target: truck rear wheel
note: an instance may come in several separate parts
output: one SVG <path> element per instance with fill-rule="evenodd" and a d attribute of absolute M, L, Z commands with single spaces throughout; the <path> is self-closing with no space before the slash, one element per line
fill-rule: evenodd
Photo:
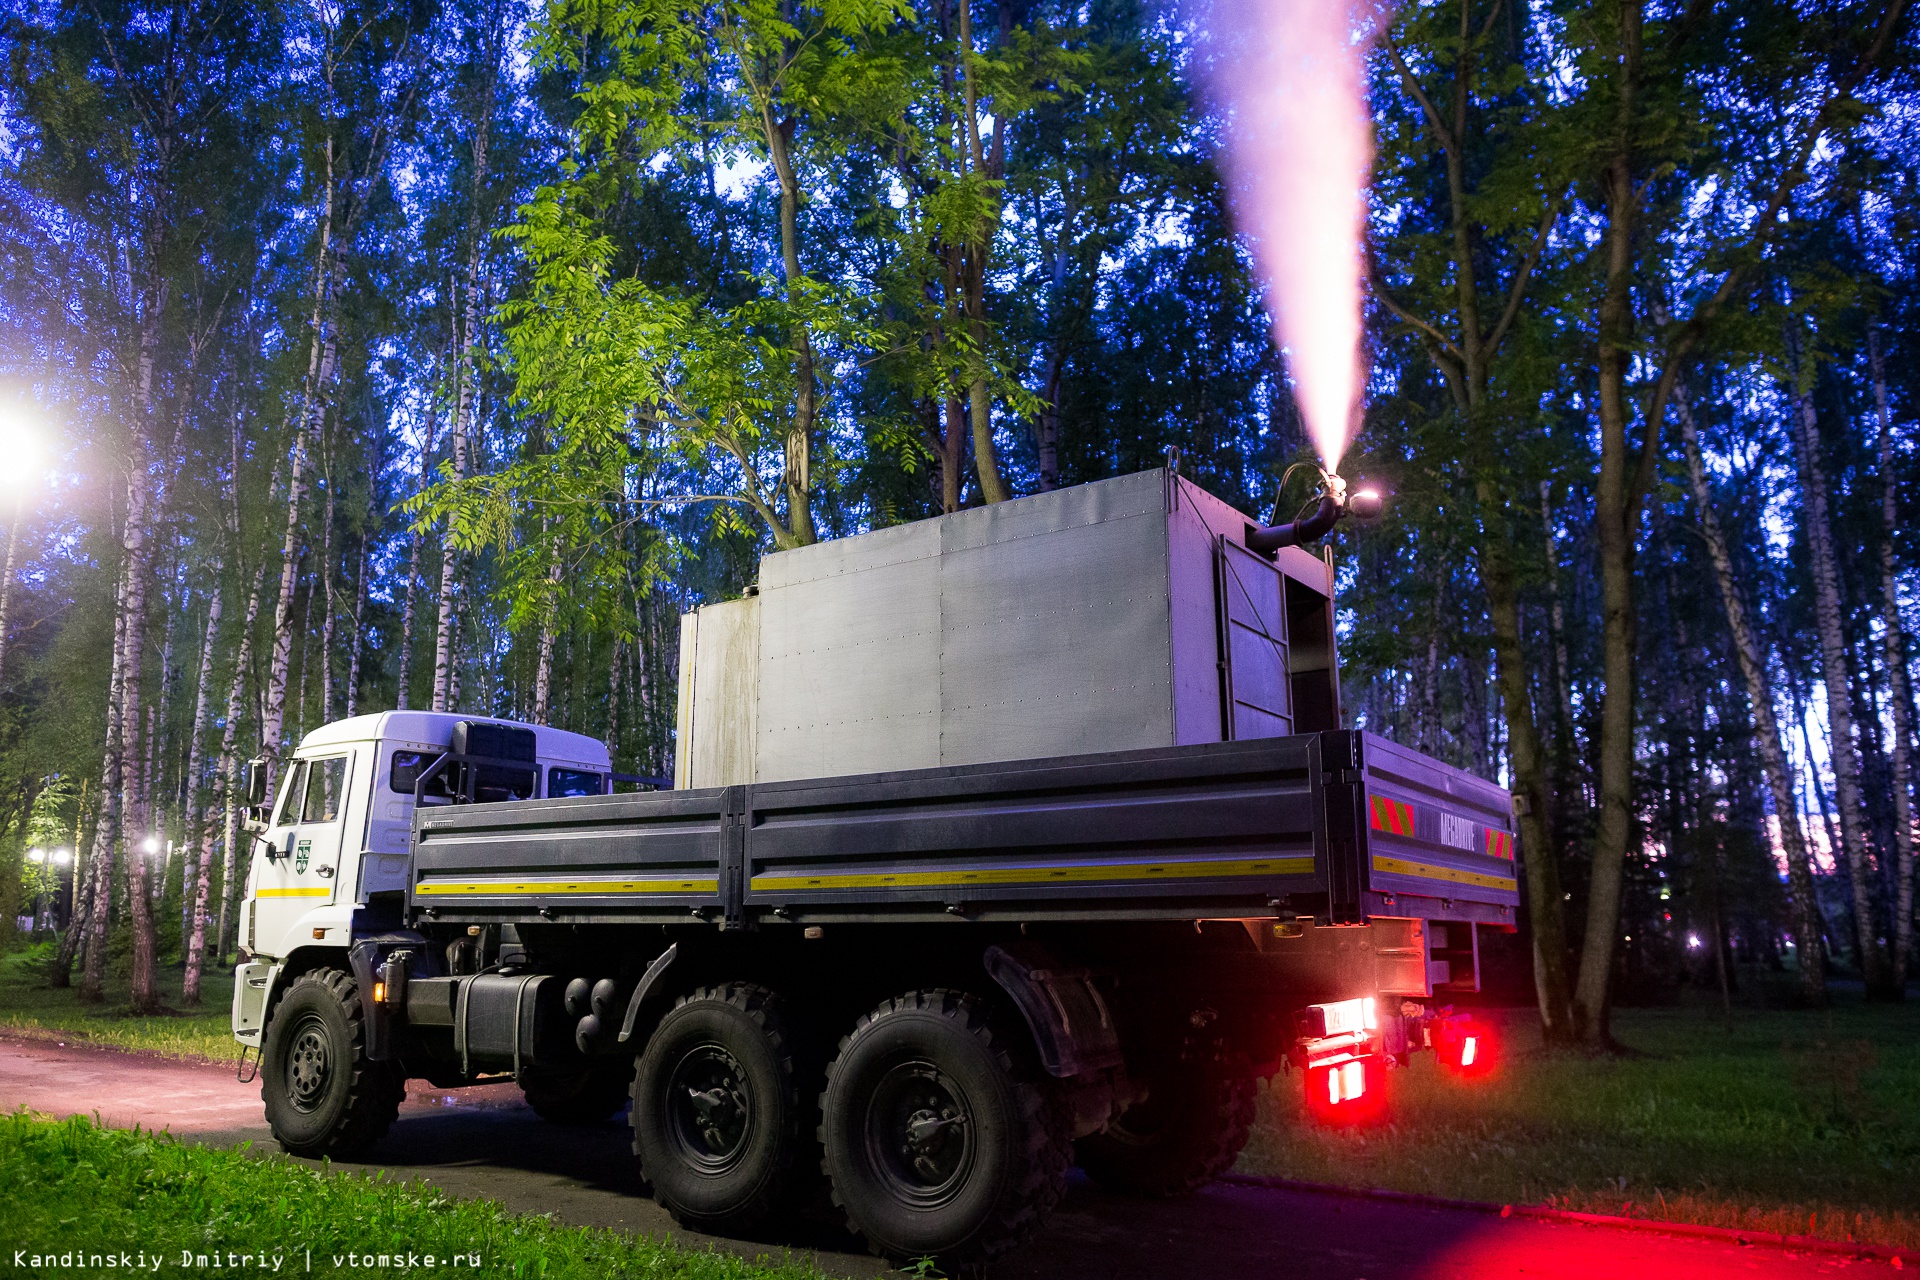
<path fill-rule="evenodd" d="M 354 977 L 339 969 L 317 969 L 297 976 L 274 1008 L 265 1038 L 260 1073 L 267 1121 L 284 1151 L 298 1156 L 343 1158 L 358 1155 L 374 1145 L 396 1118 L 405 1083 L 391 1063 L 369 1061 L 365 1052 L 365 1020 Z"/>
<path fill-rule="evenodd" d="M 1082 1138 L 1076 1145 L 1077 1162 L 1093 1181 L 1105 1190 L 1152 1197 L 1167 1197 L 1193 1192 L 1230 1169 L 1247 1141 L 1255 1111 L 1255 1077 L 1246 1056 L 1211 1038 L 1188 1041 L 1179 1055 L 1149 1075 L 1149 1097 L 1122 1113 L 1105 1131 Z"/>
<path fill-rule="evenodd" d="M 546 1121 L 559 1125 L 582 1126 L 602 1123 L 622 1110 L 628 1103 L 631 1079 L 631 1064 L 623 1060 L 595 1064 L 590 1067 L 571 1072 L 524 1076 L 521 1086 L 528 1105 Z"/>
<path fill-rule="evenodd" d="M 977 998 L 951 990 L 928 990 L 890 1000 L 860 1020 L 830 1066 L 822 1099 L 822 1141 L 835 1201 L 876 1252 L 897 1262 L 929 1256 L 950 1272 L 978 1268 L 1018 1244 L 1042 1223 L 1064 1192 L 1071 1151 L 1069 1117 L 1034 1065 L 1023 1039 L 991 1017 Z"/>
<path fill-rule="evenodd" d="M 738 983 L 700 989 L 680 999 L 655 1028 L 634 1073 L 631 1120 L 635 1152 L 658 1200 L 683 1227 L 721 1234 L 742 1234 L 765 1225 L 787 1208 L 798 1186 L 810 1113 L 802 1101 L 794 1041 L 775 993 L 756 985 Z"/>

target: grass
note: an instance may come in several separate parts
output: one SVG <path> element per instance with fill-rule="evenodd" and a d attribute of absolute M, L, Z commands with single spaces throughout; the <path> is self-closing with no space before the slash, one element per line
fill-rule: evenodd
<path fill-rule="evenodd" d="M 48 943 L 0 957 L 0 1032 L 36 1038 L 148 1051 L 174 1057 L 225 1062 L 237 1059 L 239 1049 L 230 1032 L 231 970 L 210 968 L 203 973 L 201 1005 L 191 1009 L 181 1006 L 179 996 L 183 968 L 178 964 L 160 967 L 159 990 L 171 1011 L 153 1016 L 134 1017 L 127 1015 L 128 981 L 123 965 L 109 965 L 105 1000 L 99 1005 L 84 1005 L 79 998 L 77 965 L 72 988 L 52 989 L 45 975 L 53 944 Z"/>
<path fill-rule="evenodd" d="M 669 1242 L 559 1224 L 547 1216 L 513 1216 L 492 1202 L 452 1199 L 425 1185 L 318 1169 L 287 1160 L 183 1144 L 163 1135 L 98 1128 L 82 1117 L 53 1122 L 18 1113 L 0 1118 L 0 1258 L 17 1274 L 89 1274 L 106 1269 L 105 1255 L 133 1254 L 137 1270 L 165 1275 L 256 1275 L 288 1274 L 470 1274 L 553 1278 L 643 1276 L 653 1280 L 813 1280 L 819 1273 L 808 1267 L 677 1248 Z"/>
<path fill-rule="evenodd" d="M 1576 1210 L 1920 1249 L 1920 1009 L 1868 1004 L 1837 992 L 1833 1009 L 1819 1012 L 1735 1011 L 1729 1026 L 1716 1009 L 1618 1010 L 1615 1035 L 1635 1053 L 1614 1058 L 1543 1052 L 1530 1010 L 1497 1015 L 1509 1053 L 1492 1074 L 1467 1081 L 1448 1075 L 1423 1053 L 1408 1070 L 1390 1072 L 1391 1123 L 1370 1130 L 1338 1131 L 1313 1126 L 1304 1119 L 1299 1077 L 1281 1076 L 1261 1092 L 1258 1122 L 1239 1172 L 1503 1203 L 1546 1204 Z"/>

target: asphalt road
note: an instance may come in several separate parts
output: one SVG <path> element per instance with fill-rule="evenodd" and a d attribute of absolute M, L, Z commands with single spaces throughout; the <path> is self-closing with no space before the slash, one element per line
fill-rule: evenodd
<path fill-rule="evenodd" d="M 1220 1184 L 1181 1201 L 1147 1202 L 1103 1195 L 1076 1175 L 1067 1197 L 1037 1240 L 995 1272 L 995 1280 L 1097 1280 L 1125 1278 L 1291 1280 L 1498 1280 L 1505 1277 L 1551 1277 L 1555 1280 L 1763 1280 L 1891 1272 L 1891 1263 L 1569 1223 L 1530 1220 L 1241 1184 Z M 371 1166 L 431 1182 L 454 1195 L 490 1197 L 517 1211 L 552 1213 L 565 1221 L 657 1236 L 749 1256 L 806 1256 L 828 1276 L 858 1278 L 887 1272 L 851 1235 L 823 1228 L 815 1239 L 728 1241 L 685 1233 L 638 1190 L 624 1119 L 588 1130 L 549 1127 L 524 1106 L 511 1085 L 442 1093 L 416 1085 Z M 0 1038 L 0 1108 L 97 1115 L 107 1125 L 161 1128 L 207 1144 L 270 1143 L 256 1085 L 239 1085 L 232 1070 L 36 1041 Z"/>

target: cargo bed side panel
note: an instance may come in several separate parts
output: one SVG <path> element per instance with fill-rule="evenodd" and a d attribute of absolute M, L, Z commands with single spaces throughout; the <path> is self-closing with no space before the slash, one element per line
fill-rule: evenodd
<path fill-rule="evenodd" d="M 561 920 L 683 921 L 697 908 L 720 909 L 719 863 L 720 837 L 729 804 L 742 788 L 459 806 L 420 814 L 416 823 L 410 905 L 444 921 L 511 919 L 544 911 Z"/>
<path fill-rule="evenodd" d="M 886 775 L 863 779 L 763 784 L 752 789 L 748 815 L 748 907 L 773 907 L 794 920 L 898 918 L 914 914 L 974 918 L 1173 918 L 1267 914 L 1273 899 L 1324 893 L 1326 881 L 1317 748 L 1313 738 L 1288 738 Z"/>
<path fill-rule="evenodd" d="M 1512 925 L 1518 894 L 1510 794 L 1501 787 L 1369 733 L 1361 735 L 1366 797 L 1367 876 L 1373 914 L 1469 919 Z"/>

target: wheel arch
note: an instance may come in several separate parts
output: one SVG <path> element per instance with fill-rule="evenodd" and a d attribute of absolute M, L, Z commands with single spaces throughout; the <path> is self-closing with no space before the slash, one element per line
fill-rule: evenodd
<path fill-rule="evenodd" d="M 305 974 L 319 969 L 336 968 L 352 973 L 348 950 L 345 946 L 308 946 L 295 949 L 282 959 L 276 971 L 263 1008 L 260 1043 L 264 1051 L 267 1034 L 280 1001 L 296 980 Z"/>

